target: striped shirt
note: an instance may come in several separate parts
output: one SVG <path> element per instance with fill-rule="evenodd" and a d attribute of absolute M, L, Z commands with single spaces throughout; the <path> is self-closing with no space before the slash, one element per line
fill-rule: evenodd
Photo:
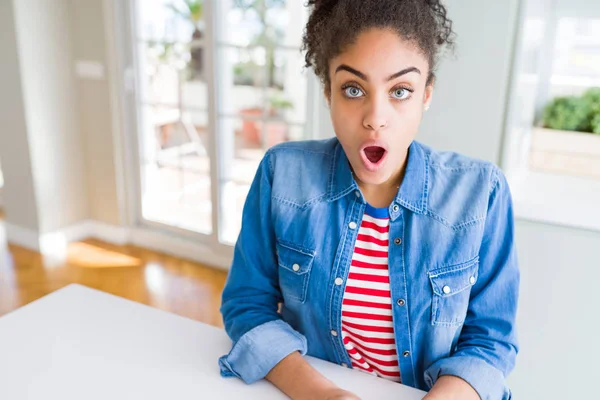
<path fill-rule="evenodd" d="M 342 304 L 342 336 L 345 347 L 352 361 L 352 366 L 365 372 L 397 382 L 401 382 L 400 372 L 395 341 L 388 267 L 389 217 L 387 209 L 375 208 L 368 204 L 358 233 Z"/>

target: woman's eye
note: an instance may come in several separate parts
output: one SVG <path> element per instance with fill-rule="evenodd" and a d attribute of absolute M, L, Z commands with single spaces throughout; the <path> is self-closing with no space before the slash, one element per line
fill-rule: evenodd
<path fill-rule="evenodd" d="M 360 89 L 356 87 L 351 86 L 344 89 L 344 92 L 347 97 L 354 98 L 360 97 L 363 95 L 363 91 Z"/>
<path fill-rule="evenodd" d="M 410 91 L 404 88 L 398 88 L 392 91 L 392 96 L 396 99 L 403 100 L 407 99 L 410 95 L 411 94 Z"/>

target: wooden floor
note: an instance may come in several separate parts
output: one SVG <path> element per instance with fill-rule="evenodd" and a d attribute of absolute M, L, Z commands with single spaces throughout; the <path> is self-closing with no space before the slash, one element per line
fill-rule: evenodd
<path fill-rule="evenodd" d="M 115 246 L 93 239 L 70 245 L 66 256 L 61 259 L 45 257 L 38 253 L 0 241 L 0 316 L 69 284 L 77 283 L 215 326 L 222 327 L 222 320 L 219 311 L 221 294 L 226 278 L 226 272 L 205 267 L 193 262 L 169 256 L 133 246 Z"/>

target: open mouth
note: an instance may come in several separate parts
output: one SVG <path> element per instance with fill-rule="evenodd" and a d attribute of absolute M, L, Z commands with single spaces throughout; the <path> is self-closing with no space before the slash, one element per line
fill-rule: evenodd
<path fill-rule="evenodd" d="M 377 146 L 371 146 L 367 147 L 363 150 L 365 155 L 369 162 L 373 164 L 378 164 L 381 160 L 385 154 L 386 150 L 384 148 Z"/>

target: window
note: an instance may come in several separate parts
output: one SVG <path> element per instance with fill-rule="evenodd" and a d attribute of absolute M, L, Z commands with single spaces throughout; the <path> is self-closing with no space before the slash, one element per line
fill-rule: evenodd
<path fill-rule="evenodd" d="M 307 138 L 308 80 L 300 50 L 302 30 L 307 18 L 304 2 L 293 0 L 136 0 L 133 7 L 134 37 L 136 52 L 136 76 L 138 91 L 136 97 L 138 148 L 139 158 L 140 218 L 149 223 L 197 233 L 217 243 L 233 244 L 240 230 L 242 207 L 259 162 L 268 148 L 282 142 Z"/>
<path fill-rule="evenodd" d="M 600 88 L 600 4 L 578 0 L 527 0 L 523 5 L 521 25 L 518 32 L 516 56 L 513 65 L 513 79 L 510 93 L 502 165 L 511 183 L 517 216 L 529 219 L 600 230 L 600 221 L 589 216 L 597 214 L 597 204 L 600 199 L 600 135 L 589 133 L 594 113 L 591 100 L 584 103 L 578 100 L 591 89 Z M 555 121 L 551 123 L 547 113 L 550 104 Z M 555 100 L 564 96 L 576 97 L 565 102 Z"/>
<path fill-rule="evenodd" d="M 600 86 L 600 18 L 579 18 L 567 17 L 558 19 L 554 52 L 554 60 L 550 85 L 550 92 L 551 96 L 574 94 L 578 95 L 584 90 L 596 86 Z"/>
<path fill-rule="evenodd" d="M 229 244 L 235 241 L 240 228 L 242 207 L 256 168 L 266 149 L 280 142 L 304 139 L 305 133 L 307 94 L 307 77 L 303 69 L 303 60 L 300 50 L 302 31 L 305 21 L 292 16 L 306 16 L 303 3 L 292 0 L 234 0 L 219 2 L 220 13 L 216 54 L 219 68 L 218 79 L 219 100 L 217 109 L 219 131 L 232 142 L 222 146 L 234 151 L 221 153 L 221 182 L 221 239 Z"/>

